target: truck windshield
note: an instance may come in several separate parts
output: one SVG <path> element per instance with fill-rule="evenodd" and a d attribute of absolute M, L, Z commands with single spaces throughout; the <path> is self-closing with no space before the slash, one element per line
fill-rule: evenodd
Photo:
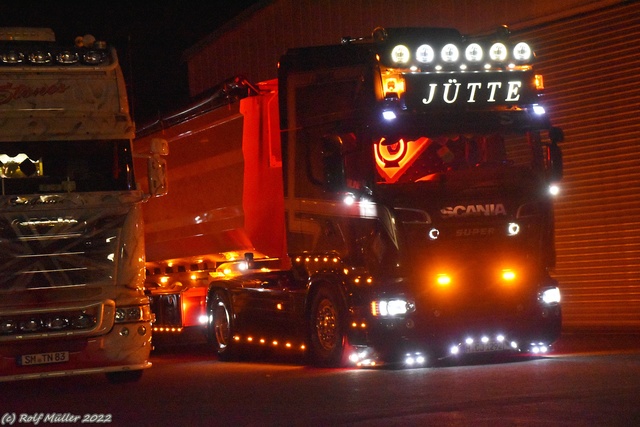
<path fill-rule="evenodd" d="M 0 177 L 2 181 L 2 195 L 47 194 L 73 192 L 121 191 L 134 189 L 134 182 L 130 140 L 81 140 L 79 141 L 52 141 L 6 142 L 0 143 Z"/>
<path fill-rule="evenodd" d="M 537 133 L 510 134 L 488 133 L 486 134 L 450 134 L 433 136 L 417 135 L 395 135 L 391 137 L 381 137 L 374 141 L 374 149 L 376 165 L 376 178 L 378 184 L 410 183 L 428 181 L 436 178 L 441 175 L 476 168 L 501 168 L 512 166 L 538 170 L 542 169 L 543 159 L 540 141 Z"/>

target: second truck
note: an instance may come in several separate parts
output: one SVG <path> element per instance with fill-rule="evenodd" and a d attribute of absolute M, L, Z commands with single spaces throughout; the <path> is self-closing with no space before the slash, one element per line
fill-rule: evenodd
<path fill-rule="evenodd" d="M 454 29 L 430 28 L 377 29 L 369 37 L 344 39 L 337 45 L 291 49 L 279 60 L 278 79 L 253 85 L 241 78 L 229 79 L 191 106 L 141 128 L 135 143 L 136 151 L 147 152 L 154 141 L 165 140 L 170 145 L 168 194 L 145 205 L 147 253 L 147 286 L 156 318 L 155 333 L 178 333 L 191 326 L 204 329 L 222 360 L 232 359 L 251 347 L 268 347 L 307 354 L 311 364 L 371 366 L 383 363 L 427 364 L 440 357 L 499 351 L 547 352 L 561 332 L 560 290 L 550 271 L 555 265 L 553 193 L 562 175 L 561 131 L 551 125 L 541 102 L 543 79 L 533 69 L 534 54 L 526 42 L 512 39 L 505 30 L 483 37 L 465 37 Z"/>

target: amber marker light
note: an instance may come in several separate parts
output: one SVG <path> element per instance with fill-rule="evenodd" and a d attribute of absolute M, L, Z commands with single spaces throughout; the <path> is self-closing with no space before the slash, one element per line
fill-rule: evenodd
<path fill-rule="evenodd" d="M 513 282 L 516 278 L 516 274 L 514 270 L 510 269 L 503 269 L 501 272 L 501 278 L 506 282 Z"/>
<path fill-rule="evenodd" d="M 450 275 L 443 273 L 436 275 L 436 283 L 440 286 L 448 286 L 452 283 L 452 279 Z"/>

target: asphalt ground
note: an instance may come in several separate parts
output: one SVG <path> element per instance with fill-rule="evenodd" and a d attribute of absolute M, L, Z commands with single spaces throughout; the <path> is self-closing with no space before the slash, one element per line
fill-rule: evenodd
<path fill-rule="evenodd" d="M 640 352 L 640 329 L 635 330 L 633 329 L 617 330 L 613 329 L 607 330 L 595 329 L 564 329 L 560 339 L 553 345 L 551 354 L 582 353 L 625 352 Z"/>

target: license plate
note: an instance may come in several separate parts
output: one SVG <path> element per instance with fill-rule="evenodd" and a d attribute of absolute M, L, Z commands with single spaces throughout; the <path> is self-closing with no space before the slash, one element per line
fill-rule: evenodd
<path fill-rule="evenodd" d="M 19 356 L 17 361 L 19 365 L 24 366 L 40 365 L 45 364 L 69 362 L 69 352 L 65 351 L 59 352 L 52 352 L 33 354 Z"/>
<path fill-rule="evenodd" d="M 475 342 L 472 344 L 465 344 L 465 353 L 479 353 L 486 352 L 503 351 L 507 349 L 507 348 L 504 342 L 499 342 L 489 342 L 485 343 L 481 342 Z"/>

